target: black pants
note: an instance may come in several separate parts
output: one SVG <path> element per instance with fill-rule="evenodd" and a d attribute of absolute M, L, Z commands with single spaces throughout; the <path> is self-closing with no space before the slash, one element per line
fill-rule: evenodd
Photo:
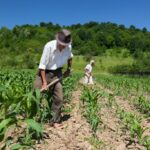
<path fill-rule="evenodd" d="M 53 85 L 49 90 L 51 90 L 53 98 L 52 101 L 52 108 L 51 106 L 52 114 L 51 123 L 59 123 L 61 118 L 61 110 L 63 103 L 63 90 L 61 81 L 59 81 Z M 48 84 L 54 80 L 58 78 L 62 77 L 62 71 L 60 67 L 59 69 L 55 70 L 45 70 L 46 74 L 46 78 L 47 84 Z M 40 73 L 40 71 L 36 76 L 36 78 L 34 84 L 34 88 L 37 89 L 41 89 L 42 87 L 42 79 Z"/>

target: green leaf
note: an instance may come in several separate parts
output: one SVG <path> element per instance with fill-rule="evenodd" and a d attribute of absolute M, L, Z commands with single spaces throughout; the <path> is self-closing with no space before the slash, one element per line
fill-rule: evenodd
<path fill-rule="evenodd" d="M 32 119 L 26 119 L 25 122 L 27 123 L 28 127 L 34 130 L 38 133 L 42 133 L 42 127 L 39 123 Z"/>
<path fill-rule="evenodd" d="M 1 132 L 12 120 L 13 119 L 9 118 L 4 120 L 0 123 L 0 134 Z"/>
<path fill-rule="evenodd" d="M 19 150 L 22 146 L 21 145 L 17 143 L 18 144 L 13 144 L 10 149 L 11 150 Z"/>
<path fill-rule="evenodd" d="M 6 91 L 6 87 L 3 85 L 1 85 L 0 88 L 0 92 L 5 91 Z"/>
<path fill-rule="evenodd" d="M 3 120 L 0 124 L 0 141 L 2 141 L 4 137 L 5 132 L 7 129 L 8 124 L 13 120 L 10 118 Z"/>
<path fill-rule="evenodd" d="M 39 100 L 41 96 L 40 90 L 37 89 L 36 92 L 36 98 Z"/>

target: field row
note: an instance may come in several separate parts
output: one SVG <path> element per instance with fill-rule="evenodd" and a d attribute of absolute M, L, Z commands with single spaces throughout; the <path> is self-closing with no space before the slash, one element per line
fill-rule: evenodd
<path fill-rule="evenodd" d="M 51 99 L 51 94 L 47 92 L 43 93 L 41 97 L 41 95 L 39 90 L 34 90 L 33 88 L 33 84 L 34 78 L 35 76 L 33 72 L 22 71 L 22 72 L 17 71 L 13 72 L 9 72 L 5 71 L 7 72 L 1 72 L 0 75 L 0 111 L 1 109 L 0 116 L 0 145 L 1 145 L 0 149 L 5 148 L 14 149 L 18 149 L 22 148 L 31 147 L 34 145 L 37 140 L 41 140 L 43 137 L 43 124 L 49 120 L 51 116 L 51 111 L 50 107 L 51 105 L 51 101 L 49 102 L 48 103 L 47 99 Z M 74 75 L 70 77 L 63 80 L 63 84 L 64 96 L 65 103 L 69 103 L 71 96 L 71 92 L 74 88 L 76 84 L 74 84 L 78 81 L 79 77 L 78 75 Z"/>
<path fill-rule="evenodd" d="M 82 108 L 84 109 L 83 113 L 87 120 L 90 124 L 96 138 L 96 148 L 106 149 L 110 149 L 112 148 L 117 149 L 121 148 L 128 149 L 128 148 L 133 149 L 150 149 L 149 119 L 149 115 L 150 105 L 149 100 L 144 97 L 147 90 L 143 90 L 142 95 L 138 95 L 139 90 L 137 87 L 143 88 L 143 81 L 148 88 L 146 81 L 149 82 L 149 79 L 144 80 L 144 79 L 137 80 L 137 78 L 133 79 L 126 77 L 122 77 L 118 78 L 113 76 L 104 76 L 102 75 L 97 77 L 97 87 L 84 87 L 81 98 L 82 102 Z M 142 89 L 148 89 L 147 87 Z M 132 94 L 132 99 L 130 98 Z"/>

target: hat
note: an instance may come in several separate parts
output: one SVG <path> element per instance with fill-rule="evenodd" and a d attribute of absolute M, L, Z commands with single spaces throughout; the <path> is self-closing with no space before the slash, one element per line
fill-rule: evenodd
<path fill-rule="evenodd" d="M 96 61 L 92 60 L 91 59 L 90 64 L 94 64 L 95 62 Z"/>
<path fill-rule="evenodd" d="M 62 45 L 67 46 L 70 44 L 71 44 L 72 40 L 71 39 L 71 32 L 65 29 L 62 30 L 56 34 L 56 39 L 58 43 Z"/>

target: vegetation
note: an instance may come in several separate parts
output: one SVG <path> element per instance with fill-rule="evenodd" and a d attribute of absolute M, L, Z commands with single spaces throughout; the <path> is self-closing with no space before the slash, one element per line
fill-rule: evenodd
<path fill-rule="evenodd" d="M 135 142 L 136 138 L 138 140 L 139 144 L 144 145 L 148 150 L 150 147 L 150 135 L 145 135 L 145 130 L 149 131 L 149 127 L 147 126 L 142 126 L 142 121 L 143 117 L 147 120 L 150 116 L 149 112 L 150 108 L 149 97 L 145 98 L 146 97 L 146 93 L 149 92 L 149 78 L 133 77 L 122 76 L 106 75 L 100 75 L 98 76 L 97 77 L 97 81 L 103 86 L 103 90 L 102 91 L 104 90 L 105 96 L 108 100 L 108 106 L 114 108 L 112 107 L 116 107 L 116 113 L 122 121 L 123 126 L 124 124 L 124 128 L 128 130 L 130 134 L 130 138 L 131 142 Z M 130 110 L 130 112 L 129 112 L 121 107 L 117 102 L 117 95 L 122 96 L 124 96 L 123 97 L 122 101 L 127 100 L 129 101 L 129 104 L 133 105 L 135 110 Z M 111 90 L 111 94 L 105 92 L 104 88 Z M 138 111 L 142 114 L 143 115 L 141 115 L 137 113 Z"/>
<path fill-rule="evenodd" d="M 1 108 L 0 117 L 0 142 L 1 150 L 3 146 L 3 150 L 4 149 L 9 147 L 9 149 L 18 149 L 26 147 L 29 147 L 35 144 L 35 140 L 39 140 L 43 138 L 43 124 L 49 120 L 51 116 L 50 106 L 51 104 L 47 102 L 48 96 L 50 99 L 51 95 L 46 92 L 45 94 L 41 95 L 39 90 L 34 91 L 32 86 L 34 78 L 34 73 L 30 71 L 16 71 L 12 72 L 6 71 L 0 73 L 0 110 Z M 66 103 L 69 102 L 70 98 L 71 91 L 70 89 L 71 87 L 72 91 L 75 86 L 75 82 L 78 80 L 79 76 L 73 76 L 69 78 L 66 78 L 63 83 L 64 85 L 64 98 Z"/>
<path fill-rule="evenodd" d="M 82 111 L 84 116 L 87 120 L 91 126 L 92 131 L 94 136 L 89 139 L 93 144 L 97 147 L 105 146 L 105 142 L 97 137 L 98 131 L 104 132 L 102 131 L 107 127 L 103 125 L 103 121 L 101 117 L 101 109 L 107 107 L 116 111 L 116 116 L 120 119 L 120 125 L 122 126 L 122 130 L 125 134 L 129 135 L 129 139 L 132 143 L 136 143 L 149 149 L 150 145 L 149 140 L 149 135 L 145 134 L 149 130 L 148 126 L 143 125 L 143 119 L 147 120 L 149 117 L 149 98 L 145 97 L 149 90 L 149 78 L 143 78 L 135 77 L 133 78 L 125 76 L 119 76 L 107 75 L 101 74 L 96 76 L 96 80 L 102 85 L 102 88 L 98 87 L 89 87 L 83 86 L 81 95 L 82 105 Z M 35 141 L 40 141 L 44 137 L 43 128 L 44 124 L 46 123 L 51 116 L 50 105 L 46 99 L 52 95 L 45 93 L 42 97 L 37 89 L 35 92 L 32 88 L 32 84 L 34 79 L 34 75 L 33 71 L 4 71 L 0 73 L 0 84 L 1 82 L 0 91 L 0 107 L 1 111 L 0 116 L 0 141 L 3 148 L 17 149 L 34 148 Z M 82 76 L 80 74 L 64 79 L 64 95 L 65 103 L 69 103 L 71 99 L 71 93 L 80 77 Z M 133 105 L 135 110 L 129 112 L 117 103 L 117 95 L 122 96 L 124 101 L 128 100 L 129 104 Z M 114 92 L 111 94 L 105 91 L 105 87 L 106 88 Z M 106 98 L 107 100 L 106 106 L 102 106 L 105 104 Z M 63 110 L 67 112 L 64 107 Z"/>
<path fill-rule="evenodd" d="M 98 105 L 98 98 L 100 95 L 98 91 L 99 90 L 91 89 L 89 87 L 89 89 L 86 87 L 85 86 L 82 94 L 81 97 L 82 103 L 83 101 L 84 106 L 86 109 L 84 116 L 86 117 L 91 126 L 93 131 L 96 132 L 98 126 L 101 121 L 100 116 L 98 116 L 98 112 L 100 108 L 100 105 Z"/>
<path fill-rule="evenodd" d="M 150 149 L 150 136 L 146 134 L 149 129 L 146 123 L 149 121 L 150 113 L 149 93 L 150 91 L 150 77 L 140 76 L 141 75 L 150 74 L 150 32 L 145 28 L 141 30 L 131 25 L 128 29 L 123 25 L 118 25 L 110 22 L 106 23 L 90 22 L 83 25 L 79 24 L 68 26 L 61 26 L 57 24 L 41 22 L 39 25 L 31 25 L 15 26 L 12 30 L 5 27 L 0 28 L 0 70 L 1 68 L 0 77 L 0 149 L 27 149 L 34 148 L 34 144 L 38 141 L 39 142 L 44 137 L 43 126 L 51 116 L 51 102 L 46 101 L 51 97 L 50 93 L 44 92 L 42 96 L 39 90 L 34 90 L 32 86 L 34 79 L 34 73 L 38 66 L 43 48 L 45 43 L 55 38 L 55 34 L 62 28 L 67 28 L 72 31 L 73 41 L 73 52 L 75 55 L 73 65 L 73 72 L 77 72 L 81 74 L 74 74 L 63 81 L 64 95 L 65 103 L 70 103 L 71 97 L 71 93 L 75 87 L 76 83 L 83 74 L 84 66 L 92 59 L 96 59 L 96 64 L 93 69 L 94 79 L 98 84 L 97 88 L 83 86 L 77 90 L 82 90 L 80 98 L 82 102 L 82 109 L 84 116 L 91 126 L 94 136 L 89 139 L 89 141 L 94 143 L 95 147 L 101 147 L 105 142 L 97 137 L 98 129 L 102 126 L 101 131 L 107 128 L 102 119 L 106 116 L 101 112 L 102 108 L 111 111 L 119 120 L 118 128 L 121 125 L 122 132 L 129 136 L 130 143 L 136 143 L 149 149 Z M 121 98 L 122 104 L 125 102 L 133 109 L 129 111 L 125 109 L 126 105 L 119 104 L 117 97 Z M 63 108 L 63 112 L 68 112 L 72 109 L 71 106 L 67 108 Z M 137 74 L 137 76 L 127 76 L 128 74 Z M 108 72 L 115 74 L 115 75 L 108 74 Z M 114 133 L 118 131 L 112 129 Z M 126 75 L 116 75 L 117 74 L 126 74 Z"/>
<path fill-rule="evenodd" d="M 132 25 L 128 29 L 123 25 L 118 25 L 114 23 L 106 22 L 108 23 L 100 23 L 91 21 L 82 25 L 81 24 L 77 24 L 69 26 L 61 26 L 57 24 L 41 22 L 39 25 L 28 25 L 28 24 L 21 26 L 16 25 L 13 29 L 9 29 L 6 27 L 2 27 L 0 30 L 0 51 L 1 55 L 0 62 L 0 68 L 27 68 L 29 69 L 36 68 L 39 62 L 44 45 L 50 40 L 52 40 L 55 38 L 55 34 L 62 28 L 67 28 L 72 31 L 73 41 L 73 53 L 76 55 L 84 55 L 87 61 L 92 56 L 108 56 L 112 58 L 115 56 L 123 59 L 126 58 L 131 57 L 136 61 L 132 64 L 125 63 L 126 66 L 114 68 L 111 67 L 111 72 L 116 73 L 149 73 L 150 56 L 149 51 L 150 53 L 150 33 L 145 27 L 141 30 Z"/>
<path fill-rule="evenodd" d="M 133 78 L 125 76 L 121 76 L 105 75 L 100 75 L 102 76 L 98 76 L 97 80 L 105 87 L 113 90 L 116 95 L 118 95 L 125 96 L 123 97 L 129 99 L 132 104 L 134 104 L 134 105 L 139 111 L 147 116 L 150 116 L 150 111 L 149 113 L 150 107 L 150 105 L 149 100 L 150 99 L 146 98 L 146 93 L 149 93 L 150 90 L 149 87 L 150 78 L 148 77 L 143 78 L 139 77 L 135 77 Z"/>

